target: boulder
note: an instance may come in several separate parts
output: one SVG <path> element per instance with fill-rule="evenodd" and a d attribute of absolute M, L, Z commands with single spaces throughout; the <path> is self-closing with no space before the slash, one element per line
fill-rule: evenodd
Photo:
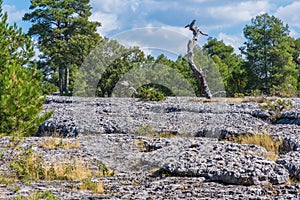
<path fill-rule="evenodd" d="M 152 149 L 158 149 L 147 154 L 143 159 L 143 161 L 160 168 L 167 173 L 174 176 L 204 177 L 212 181 L 219 181 L 227 184 L 242 185 L 282 184 L 288 181 L 289 177 L 288 171 L 282 166 L 274 162 L 263 157 L 263 156 L 268 154 L 264 148 L 254 145 L 243 145 L 226 142 L 221 142 L 204 139 L 183 141 L 181 138 L 176 141 L 154 141 Z"/>

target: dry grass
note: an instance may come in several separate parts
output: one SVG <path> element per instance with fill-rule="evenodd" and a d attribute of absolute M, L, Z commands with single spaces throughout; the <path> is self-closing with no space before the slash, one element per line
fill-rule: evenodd
<path fill-rule="evenodd" d="M 177 137 L 177 134 L 171 131 L 161 131 L 163 132 L 159 132 L 159 133 L 154 135 L 154 138 L 172 138 Z"/>
<path fill-rule="evenodd" d="M 45 180 L 73 180 L 78 181 L 93 177 L 92 176 L 92 172 L 87 165 L 82 162 L 74 161 L 72 162 L 74 163 L 67 162 L 57 163 L 53 163 L 49 166 L 45 166 Z"/>
<path fill-rule="evenodd" d="M 282 145 L 282 141 L 275 140 L 267 133 L 263 133 L 259 134 L 248 134 L 231 139 L 231 141 L 236 142 L 242 144 L 254 144 L 265 148 L 268 152 L 268 154 L 264 155 L 264 157 L 270 160 L 276 160 L 278 159 L 280 146 Z"/>
<path fill-rule="evenodd" d="M 75 139 L 69 139 L 57 138 L 51 137 L 46 139 L 40 143 L 40 145 L 42 148 L 51 149 L 59 149 L 57 148 L 65 149 L 69 149 L 80 148 L 81 145 L 78 139 L 74 140 Z"/>
<path fill-rule="evenodd" d="M 90 179 L 86 179 L 81 181 L 81 185 L 79 187 L 80 190 L 89 190 L 93 192 L 95 194 L 103 193 L 104 191 L 104 187 L 102 182 L 96 182 L 90 180 Z"/>
<path fill-rule="evenodd" d="M 274 100 L 275 98 L 257 97 L 244 97 L 240 98 L 222 98 L 204 99 L 195 99 L 191 100 L 191 101 L 203 103 L 222 102 L 231 103 L 247 103 L 252 102 L 259 103 L 263 103 L 268 99 L 270 101 Z"/>
<path fill-rule="evenodd" d="M 42 155 L 35 153 L 32 149 L 21 152 L 15 157 L 11 160 L 8 167 L 10 171 L 10 173 L 0 178 L 0 183 L 10 184 L 10 182 L 23 181 L 33 181 L 46 180 L 51 181 L 55 180 L 74 181 L 80 181 L 80 185 L 77 189 L 90 190 L 94 193 L 102 193 L 104 190 L 102 181 L 93 182 L 91 178 L 97 178 L 105 176 L 114 176 L 114 171 L 106 166 L 100 162 L 98 164 L 98 169 L 92 169 L 89 164 L 82 160 L 74 158 L 72 160 L 68 160 L 56 161 L 50 164 L 45 164 Z"/>

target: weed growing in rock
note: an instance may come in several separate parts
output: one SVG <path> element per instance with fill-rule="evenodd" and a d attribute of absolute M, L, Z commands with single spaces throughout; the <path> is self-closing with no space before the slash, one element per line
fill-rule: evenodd
<path fill-rule="evenodd" d="M 170 131 L 163 131 L 159 133 L 154 135 L 154 138 L 173 138 L 177 136 L 178 135 L 174 132 Z"/>
<path fill-rule="evenodd" d="M 145 136 L 148 135 L 153 135 L 155 132 L 155 130 L 153 126 L 151 125 L 145 125 L 138 127 L 136 130 L 136 134 L 139 135 Z"/>
<path fill-rule="evenodd" d="M 101 162 L 98 163 L 98 170 L 92 170 L 90 166 L 85 162 L 75 158 L 71 160 L 65 161 L 57 161 L 53 163 L 47 164 L 43 161 L 43 156 L 34 152 L 34 150 L 30 147 L 29 149 L 25 150 L 22 149 L 15 153 L 13 157 L 10 158 L 10 162 L 8 164 L 8 168 L 10 172 L 7 176 L 9 178 L 0 177 L 0 183 L 3 183 L 7 185 L 16 180 L 27 181 L 33 181 L 46 180 L 51 181 L 55 180 L 76 181 L 81 181 L 81 186 L 79 189 L 83 188 L 88 190 L 92 190 L 94 193 L 98 193 L 103 192 L 103 186 L 101 182 L 94 183 L 90 180 L 94 177 L 113 176 L 115 172 L 106 166 Z"/>
<path fill-rule="evenodd" d="M 267 110 L 272 113 L 272 119 L 271 117 L 272 122 L 276 122 L 282 115 L 282 111 L 289 110 L 295 108 L 295 106 L 291 100 L 279 99 L 275 99 L 277 100 L 266 100 L 260 105 L 260 109 L 265 110 Z"/>
<path fill-rule="evenodd" d="M 0 176 L 0 184 L 4 184 L 7 185 L 7 186 L 12 184 L 13 183 L 12 180 L 3 176 Z"/>
<path fill-rule="evenodd" d="M 80 148 L 81 145 L 78 139 L 74 140 L 59 138 L 57 138 L 51 137 L 46 139 L 42 142 L 41 142 L 40 146 L 47 149 L 69 149 Z"/>
<path fill-rule="evenodd" d="M 74 180 L 79 181 L 87 178 L 91 178 L 92 176 L 92 171 L 83 162 L 79 162 L 74 160 L 73 162 L 68 161 L 68 162 L 53 163 L 49 166 L 45 166 L 45 180 Z"/>
<path fill-rule="evenodd" d="M 23 151 L 19 154 L 10 162 L 8 167 L 16 179 L 28 181 L 29 180 L 38 180 L 45 179 L 45 170 L 42 164 L 42 156 L 40 155 L 36 155 L 32 149 L 27 150 Z"/>
<path fill-rule="evenodd" d="M 139 152 L 147 152 L 146 143 L 142 140 L 137 140 L 139 141 L 135 141 L 135 143 L 134 143 L 137 148 Z"/>
<path fill-rule="evenodd" d="M 101 176 L 114 176 L 115 174 L 115 172 L 111 169 L 106 166 L 106 165 L 101 162 L 98 162 L 98 169 L 100 174 L 98 175 Z"/>
<path fill-rule="evenodd" d="M 52 192 L 48 190 L 44 191 L 34 191 L 32 195 L 28 196 L 25 197 L 25 196 L 18 195 L 17 197 L 13 198 L 13 200 L 26 200 L 24 199 L 33 200 L 43 200 L 41 199 L 50 200 L 60 200 L 60 198 L 52 194 Z"/>
<path fill-rule="evenodd" d="M 95 182 L 89 179 L 85 179 L 81 181 L 81 185 L 79 187 L 80 190 L 89 190 L 93 192 L 94 194 L 103 193 L 104 191 L 103 183 L 101 182 Z"/>

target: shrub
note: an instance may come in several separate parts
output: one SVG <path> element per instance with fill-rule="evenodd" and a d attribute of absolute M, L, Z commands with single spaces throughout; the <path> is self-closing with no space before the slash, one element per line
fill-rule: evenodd
<path fill-rule="evenodd" d="M 3 14 L 1 7 L 2 1 L 0 1 L 0 82 L 0 134 L 9 135 L 16 135 L 27 136 L 35 134 L 40 123 L 50 117 L 51 113 L 47 113 L 40 115 L 45 99 L 41 94 L 41 81 L 38 76 L 35 65 L 30 61 L 34 55 L 34 49 L 31 40 L 27 35 L 23 34 L 21 29 L 18 29 L 16 25 L 9 25 L 7 22 L 7 13 Z"/>
<path fill-rule="evenodd" d="M 162 93 L 158 91 L 154 88 L 146 89 L 147 88 L 142 88 L 138 90 L 138 98 L 139 98 L 144 101 L 161 101 L 165 99 L 165 95 Z"/>
<path fill-rule="evenodd" d="M 48 112 L 40 115 L 45 99 L 45 97 L 41 96 L 40 90 L 40 83 L 37 79 L 32 79 L 29 71 L 21 67 L 15 63 L 11 63 L 4 69 L 3 73 L 0 77 L 0 111 L 0 122 L 1 120 L 0 129 L 0 133 L 10 135 L 30 136 L 35 134 L 40 124 L 51 116 L 53 112 Z"/>
<path fill-rule="evenodd" d="M 28 150 L 26 150 L 17 155 L 17 157 L 13 159 L 10 163 L 8 167 L 13 174 L 16 179 L 25 180 L 40 180 L 45 179 L 45 170 L 42 164 L 42 156 L 40 155 L 35 155 L 32 149 Z"/>

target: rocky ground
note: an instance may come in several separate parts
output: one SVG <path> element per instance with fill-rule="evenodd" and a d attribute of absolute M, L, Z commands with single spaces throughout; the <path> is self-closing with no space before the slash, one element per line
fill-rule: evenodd
<path fill-rule="evenodd" d="M 79 189 L 80 181 L 34 181 L 26 182 L 17 180 L 11 184 L 0 181 L 0 198 L 5 199 L 31 195 L 33 191 L 41 191 L 50 190 L 52 194 L 63 199 L 300 199 L 300 127 L 300 99 L 290 99 L 295 107 L 291 109 L 279 108 L 280 114 L 276 113 L 276 108 L 262 109 L 261 104 L 253 101 L 242 102 L 237 100 L 219 99 L 215 102 L 207 102 L 199 98 L 169 98 L 161 102 L 142 102 L 137 99 L 125 98 L 81 98 L 48 96 L 45 106 L 45 111 L 55 109 L 53 117 L 41 125 L 36 137 L 28 138 L 18 143 L 19 149 L 12 149 L 10 144 L 14 141 L 7 137 L 0 138 L 0 147 L 1 155 L 0 170 L 1 174 L 9 174 L 7 167 L 8 161 L 15 153 L 23 149 L 33 149 L 35 153 L 42 155 L 46 164 L 74 159 L 89 163 L 89 168 L 97 168 L 97 163 L 101 162 L 115 171 L 115 175 L 106 177 L 94 177 L 92 181 L 103 183 L 104 193 L 95 193 L 91 191 Z M 270 160 L 269 152 L 261 146 L 250 144 L 238 144 L 226 140 L 247 133 L 257 134 L 266 133 L 275 139 L 282 141 L 278 158 Z M 80 145 L 75 148 L 46 148 L 41 145 L 46 138 L 53 135 L 63 137 L 69 142 L 79 141 Z M 270 124 L 275 118 L 277 123 Z"/>

